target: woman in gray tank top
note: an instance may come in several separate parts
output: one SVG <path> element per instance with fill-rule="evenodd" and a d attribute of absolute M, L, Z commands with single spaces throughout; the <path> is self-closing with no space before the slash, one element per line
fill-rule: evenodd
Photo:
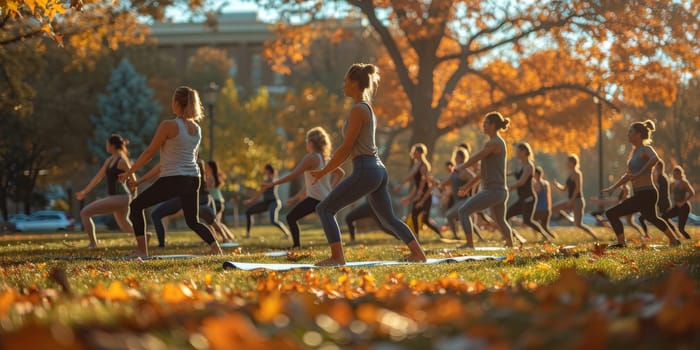
<path fill-rule="evenodd" d="M 474 244 L 472 235 L 473 229 L 473 224 L 471 220 L 471 214 L 490 208 L 495 222 L 501 231 L 507 247 L 513 247 L 512 230 L 505 217 L 508 198 L 508 191 L 506 185 L 506 170 L 507 148 L 498 131 L 506 129 L 510 121 L 497 112 L 491 112 L 485 116 L 483 124 L 483 132 L 491 138 L 484 146 L 482 150 L 473 155 L 467 162 L 455 167 L 455 172 L 467 168 L 480 161 L 481 171 L 473 181 L 481 181 L 481 190 L 462 204 L 458 211 L 461 223 L 465 232 L 467 240 L 465 247 L 474 249 Z M 462 195 L 474 184 L 471 182 L 459 189 Z"/>
<path fill-rule="evenodd" d="M 409 261 L 422 262 L 426 260 L 425 254 L 409 227 L 395 216 L 387 186 L 388 174 L 378 155 L 375 141 L 376 119 L 372 109 L 368 102 L 379 80 L 378 68 L 370 64 L 352 64 L 345 77 L 343 88 L 345 96 L 353 98 L 355 103 L 343 127 L 344 141 L 323 169 L 310 171 L 316 181 L 338 168 L 349 157 L 353 159 L 353 172 L 336 187 L 316 208 L 331 249 L 331 257 L 318 263 L 317 266 L 343 265 L 346 263 L 340 236 L 340 229 L 335 216 L 338 211 L 365 196 L 380 222 L 408 245 L 412 254 L 405 258 Z"/>
<path fill-rule="evenodd" d="M 129 218 L 132 223 L 137 243 L 136 256 L 148 256 L 147 242 L 144 237 L 146 224 L 145 209 L 159 203 L 178 196 L 182 202 L 184 215 L 187 225 L 201 237 L 210 247 L 209 252 L 213 254 L 221 254 L 221 250 L 211 231 L 207 226 L 200 223 L 198 217 L 200 178 L 200 171 L 196 161 L 196 154 L 201 138 L 201 130 L 197 122 L 202 118 L 202 109 L 198 94 L 193 88 L 182 86 L 175 90 L 172 100 L 172 108 L 176 119 L 163 121 L 159 126 L 150 144 L 129 170 L 119 176 L 120 181 L 124 181 L 150 161 L 160 149 L 160 176 L 156 182 L 140 194 L 131 202 Z"/>

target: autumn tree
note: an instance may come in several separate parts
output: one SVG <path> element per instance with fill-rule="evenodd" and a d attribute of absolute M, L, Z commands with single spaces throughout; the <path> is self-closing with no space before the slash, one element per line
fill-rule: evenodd
<path fill-rule="evenodd" d="M 606 116 L 621 105 L 640 105 L 645 98 L 655 96 L 670 104 L 675 99 L 677 84 L 683 74 L 697 72 L 700 59 L 698 6 L 692 1 L 669 2 L 657 0 L 619 1 L 585 1 L 512 2 L 472 0 L 396 1 L 377 0 L 329 1 L 265 0 L 258 3 L 280 12 L 276 41 L 267 46 L 267 56 L 281 73 L 315 53 L 307 45 L 317 37 L 335 35 L 347 20 L 360 18 L 384 51 L 375 59 L 385 73 L 379 95 L 403 105 L 404 113 L 395 115 L 399 124 L 412 130 L 411 142 L 422 142 L 432 148 L 438 138 L 466 125 L 478 123 L 485 112 L 498 110 L 511 117 L 514 126 L 509 133 L 511 140 L 527 139 L 539 150 L 577 150 L 595 143 L 597 134 L 589 131 L 596 123 L 594 96 L 604 102 Z"/>

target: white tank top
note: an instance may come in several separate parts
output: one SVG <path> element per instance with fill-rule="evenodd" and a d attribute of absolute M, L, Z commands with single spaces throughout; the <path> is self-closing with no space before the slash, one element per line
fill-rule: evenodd
<path fill-rule="evenodd" d="M 178 134 L 173 138 L 166 140 L 160 150 L 160 167 L 161 165 L 160 177 L 175 176 L 191 176 L 200 177 L 199 168 L 196 162 L 196 154 L 201 138 L 201 130 L 198 124 L 194 123 L 196 127 L 196 131 L 194 135 L 189 134 L 182 118 L 174 118 L 178 127 Z"/>
<path fill-rule="evenodd" d="M 331 190 L 330 175 L 327 175 L 321 178 L 317 183 L 313 184 L 314 179 L 311 175 L 310 170 L 304 172 L 304 179 L 307 196 L 314 199 L 321 201 L 329 194 Z M 318 153 L 313 153 L 318 157 L 320 161 L 318 169 L 311 169 L 315 170 L 322 169 L 325 165 L 325 160 L 322 155 Z"/>

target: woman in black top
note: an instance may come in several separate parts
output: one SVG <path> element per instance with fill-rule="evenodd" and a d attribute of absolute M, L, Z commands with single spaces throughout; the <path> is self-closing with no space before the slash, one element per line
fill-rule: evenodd
<path fill-rule="evenodd" d="M 290 234 L 289 230 L 279 218 L 279 213 L 281 209 L 281 203 L 277 191 L 278 186 L 273 186 L 260 191 L 259 191 L 251 198 L 245 201 L 244 204 L 250 207 L 246 211 L 246 238 L 250 238 L 251 222 L 251 215 L 268 211 L 270 222 L 281 230 L 284 238 L 289 238 Z M 276 178 L 276 172 L 271 164 L 266 164 L 264 168 L 264 176 L 263 183 L 272 183 Z M 253 204 L 261 195 L 263 200 Z"/>
<path fill-rule="evenodd" d="M 537 202 L 537 197 L 533 190 L 533 186 L 532 182 L 534 170 L 534 155 L 529 144 L 524 142 L 517 145 L 517 157 L 521 164 L 521 169 L 514 173 L 517 181 L 509 187 L 509 191 L 517 190 L 518 196 L 518 200 L 507 209 L 506 220 L 518 215 L 522 215 L 524 224 L 525 224 L 543 236 L 544 240 L 549 241 L 548 233 L 553 238 L 555 237 L 543 229 L 538 223 L 533 221 L 532 218 L 535 211 L 535 206 Z"/>
<path fill-rule="evenodd" d="M 427 146 L 421 143 L 417 143 L 412 146 L 410 152 L 412 163 L 411 171 L 402 183 L 413 181 L 413 185 L 409 194 L 401 199 L 402 204 L 411 204 L 411 209 L 410 216 L 416 238 L 419 238 L 419 231 L 424 224 L 442 238 L 442 235 L 439 229 L 429 221 L 432 204 L 432 196 L 433 182 L 431 178 L 431 165 L 427 158 Z M 398 184 L 394 190 L 399 190 L 402 184 Z"/>
<path fill-rule="evenodd" d="M 128 140 L 117 134 L 113 134 L 106 140 L 106 150 L 110 155 L 105 161 L 98 172 L 86 186 L 75 194 L 76 199 L 82 201 L 91 190 L 98 185 L 103 178 L 106 178 L 108 190 L 107 196 L 94 201 L 82 209 L 80 213 L 81 221 L 90 241 L 88 248 L 97 248 L 97 243 L 94 224 L 92 218 L 93 216 L 112 213 L 120 229 L 125 232 L 129 233 L 133 233 L 133 229 L 131 224 L 127 219 L 132 194 L 123 184 L 118 181 L 118 175 L 125 172 L 130 168 L 131 164 L 129 160 L 127 148 Z"/>
<path fill-rule="evenodd" d="M 590 227 L 584 224 L 582 220 L 585 208 L 585 201 L 582 192 L 583 184 L 582 186 L 583 177 L 579 167 L 579 160 L 577 155 L 570 154 L 567 159 L 567 165 L 570 173 L 566 180 L 564 185 L 555 180 L 554 187 L 561 191 L 567 191 L 567 199 L 559 202 L 552 206 L 552 213 L 555 214 L 563 213 L 570 210 L 573 214 L 575 226 L 580 228 L 594 239 L 598 241 L 598 238 Z"/>

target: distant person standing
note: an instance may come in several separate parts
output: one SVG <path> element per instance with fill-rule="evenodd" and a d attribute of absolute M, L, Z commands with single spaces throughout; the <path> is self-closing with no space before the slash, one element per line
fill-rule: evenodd
<path fill-rule="evenodd" d="M 371 207 L 382 224 L 388 228 L 408 246 L 411 253 L 406 259 L 410 261 L 422 262 L 426 261 L 425 255 L 414 234 L 407 225 L 397 218 L 393 210 L 389 193 L 387 189 L 388 174 L 384 165 L 378 157 L 375 139 L 376 129 L 376 117 L 369 101 L 379 82 L 378 68 L 371 64 L 353 64 L 345 75 L 343 89 L 345 96 L 352 98 L 354 103 L 343 129 L 344 141 L 323 169 L 310 172 L 317 181 L 337 168 L 351 156 L 353 164 L 353 172 L 346 178 L 318 205 L 316 210 L 321 220 L 331 251 L 331 257 L 317 263 L 318 266 L 341 265 L 346 264 L 338 223 L 335 216 L 338 211 L 359 199 L 366 196 Z"/>
<path fill-rule="evenodd" d="M 533 188 L 537 196 L 537 202 L 533 216 L 533 219 L 538 222 L 543 229 L 548 232 L 550 236 L 555 237 L 550 228 L 549 224 L 551 217 L 551 190 L 550 183 L 544 177 L 544 171 L 541 166 L 536 166 L 533 184 Z"/>
<path fill-rule="evenodd" d="M 197 164 L 196 155 L 201 139 L 201 130 L 198 122 L 203 116 L 201 103 L 197 91 L 187 86 L 181 86 L 176 89 L 173 95 L 171 106 L 176 118 L 164 121 L 160 124 L 150 144 L 129 170 L 119 175 L 121 182 L 130 179 L 135 172 L 147 164 L 160 149 L 160 177 L 151 186 L 141 193 L 131 202 L 129 218 L 133 225 L 137 243 L 136 256 L 148 256 L 148 249 L 144 235 L 146 226 L 145 209 L 159 203 L 174 197 L 179 197 L 182 201 L 184 217 L 188 226 L 194 231 L 209 245 L 211 254 L 221 254 L 221 248 L 208 227 L 199 222 L 198 215 L 198 195 L 201 182 L 199 168 Z"/>
<path fill-rule="evenodd" d="M 403 183 L 413 181 L 409 194 L 401 200 L 402 204 L 407 204 L 411 206 L 410 216 L 415 235 L 418 239 L 421 226 L 425 225 L 436 233 L 440 237 L 442 237 L 440 230 L 430 222 L 430 211 L 432 207 L 432 196 L 433 182 L 431 179 L 431 165 L 427 158 L 428 151 L 426 145 L 420 143 L 412 145 L 410 153 L 412 164 L 411 170 L 406 178 L 402 183 L 395 186 L 394 190 L 399 191 Z"/>
<path fill-rule="evenodd" d="M 667 236 L 671 245 L 680 245 L 679 241 L 674 236 L 667 222 L 658 217 L 656 205 L 658 198 L 658 192 L 654 186 L 651 174 L 653 166 L 658 162 L 657 152 L 650 146 L 651 134 L 655 129 L 653 121 L 649 121 L 632 123 L 628 132 L 628 141 L 634 146 L 628 159 L 628 170 L 618 181 L 611 186 L 603 190 L 604 193 L 611 193 L 618 187 L 624 185 L 628 182 L 632 182 L 633 196 L 626 199 L 621 203 L 609 209 L 605 213 L 617 237 L 618 243 L 610 246 L 612 248 L 620 248 L 626 246 L 624 230 L 620 217 L 634 213 L 641 212 L 647 220 L 653 224 Z"/>
<path fill-rule="evenodd" d="M 534 170 L 534 155 L 529 143 L 523 142 L 517 145 L 517 157 L 522 167 L 517 171 L 513 173 L 516 178 L 516 182 L 511 185 L 509 189 L 511 191 L 516 190 L 518 195 L 518 200 L 507 209 L 506 220 L 518 215 L 522 215 L 523 219 L 523 223 L 542 235 L 545 241 L 549 241 L 554 236 L 548 237 L 549 232 L 545 231 L 537 222 L 532 220 L 535 210 L 537 199 L 537 195 L 533 189 L 532 182 Z"/>
<path fill-rule="evenodd" d="M 90 242 L 87 248 L 97 248 L 97 242 L 94 223 L 92 217 L 98 215 L 112 213 L 120 229 L 124 232 L 133 233 L 133 228 L 128 220 L 129 205 L 132 193 L 120 183 L 118 181 L 118 176 L 128 170 L 130 166 L 127 148 L 128 140 L 117 134 L 113 134 L 107 139 L 105 147 L 110 156 L 105 161 L 100 169 L 86 186 L 75 194 L 76 200 L 83 200 L 90 191 L 95 188 L 103 178 L 106 178 L 107 184 L 107 196 L 96 200 L 92 202 L 81 210 L 80 215 L 83 227 L 88 236 Z"/>
<path fill-rule="evenodd" d="M 282 207 L 278 192 L 278 186 L 265 186 L 276 181 L 276 171 L 271 164 L 264 165 L 263 182 L 260 190 L 256 192 L 254 196 L 249 199 L 244 201 L 244 205 L 249 206 L 246 212 L 246 238 L 250 237 L 252 215 L 268 211 L 270 223 L 280 229 L 283 234 L 283 238 L 289 238 L 290 234 L 289 230 L 279 218 L 279 213 Z M 255 203 L 261 196 L 262 200 Z"/>
<path fill-rule="evenodd" d="M 678 230 L 686 239 L 690 239 L 691 237 L 685 229 L 686 224 L 691 210 L 690 201 L 695 195 L 695 190 L 687 179 L 682 167 L 675 166 L 672 173 L 674 181 L 671 186 L 671 191 L 673 194 L 673 206 L 662 216 L 669 224 L 671 218 L 678 217 Z"/>
<path fill-rule="evenodd" d="M 567 159 L 567 165 L 569 173 L 564 185 L 554 179 L 554 187 L 561 191 L 567 191 L 567 199 L 560 201 L 552 206 L 552 213 L 557 214 L 564 211 L 572 211 L 574 219 L 573 222 L 575 226 L 581 229 L 597 241 L 598 239 L 593 230 L 588 226 L 583 223 L 583 215 L 585 211 L 585 202 L 582 191 L 583 187 L 583 176 L 579 166 L 579 160 L 578 156 L 574 154 L 570 154 Z"/>

